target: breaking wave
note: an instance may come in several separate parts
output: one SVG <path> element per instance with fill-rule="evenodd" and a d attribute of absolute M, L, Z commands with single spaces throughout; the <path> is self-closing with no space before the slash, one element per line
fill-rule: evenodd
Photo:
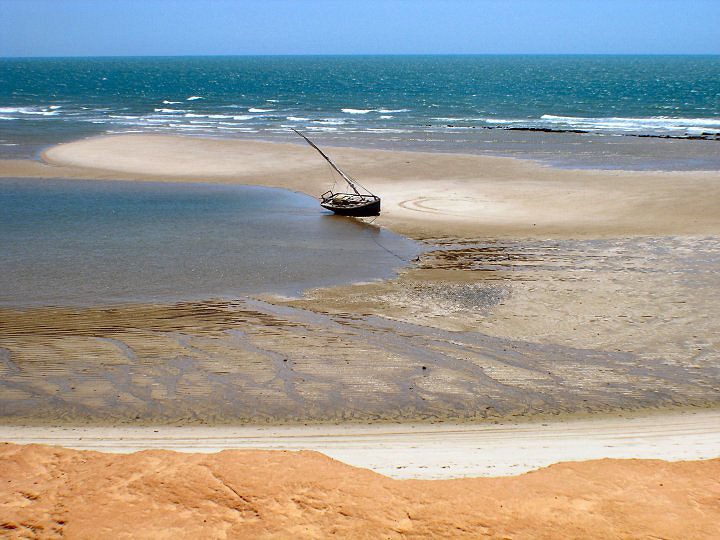
<path fill-rule="evenodd" d="M 341 111 L 348 114 L 366 114 L 373 111 L 372 109 L 360 109 L 346 108 L 342 108 Z"/>
<path fill-rule="evenodd" d="M 599 118 L 547 115 L 541 115 L 540 120 L 553 125 L 561 125 L 581 129 L 620 132 L 643 132 L 703 130 L 720 130 L 720 118 L 689 118 L 658 116 L 654 117 L 597 117 Z"/>

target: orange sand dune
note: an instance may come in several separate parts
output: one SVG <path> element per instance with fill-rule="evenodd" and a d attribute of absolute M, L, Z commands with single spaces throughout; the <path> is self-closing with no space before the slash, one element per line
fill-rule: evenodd
<path fill-rule="evenodd" d="M 0 533 L 13 538 L 238 538 L 261 537 L 294 538 L 336 537 L 395 538 L 403 537 L 536 538 L 718 538 L 720 518 L 720 460 L 670 463 L 652 460 L 604 460 L 560 464 L 516 477 L 432 481 L 394 480 L 364 469 L 353 468 L 315 452 L 251 451 L 224 451 L 213 455 L 175 453 L 161 450 L 119 455 L 42 446 L 0 445 Z"/>

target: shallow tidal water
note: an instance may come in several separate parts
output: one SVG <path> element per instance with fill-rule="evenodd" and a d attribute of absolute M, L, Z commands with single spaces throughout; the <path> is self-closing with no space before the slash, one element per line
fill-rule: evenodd
<path fill-rule="evenodd" d="M 387 277 L 420 251 L 417 243 L 352 219 L 340 218 L 325 212 L 311 197 L 282 190 L 245 186 L 19 179 L 1 179 L 0 192 L 0 306 L 61 305 L 92 305 L 121 302 L 170 302 L 209 298 L 231 298 L 254 293 L 297 294 L 304 289 Z"/>

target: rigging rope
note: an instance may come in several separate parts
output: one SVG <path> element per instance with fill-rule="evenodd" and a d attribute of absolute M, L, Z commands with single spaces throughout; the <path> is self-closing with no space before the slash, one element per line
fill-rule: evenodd
<path fill-rule="evenodd" d="M 361 184 L 341 170 L 321 149 L 306 136 L 294 128 L 291 128 L 293 132 L 300 136 L 323 157 L 338 174 L 345 179 L 348 184 L 357 195 L 361 195 L 357 188 L 359 187 L 372 196 L 374 195 L 371 192 Z"/>
<path fill-rule="evenodd" d="M 373 242 L 377 244 L 381 248 L 401 261 L 406 263 L 406 259 L 400 256 L 391 250 L 380 243 L 377 239 L 372 230 L 369 230 L 369 233 Z M 371 227 L 374 222 L 379 216 L 375 216 L 371 221 L 360 220 L 367 225 Z"/>

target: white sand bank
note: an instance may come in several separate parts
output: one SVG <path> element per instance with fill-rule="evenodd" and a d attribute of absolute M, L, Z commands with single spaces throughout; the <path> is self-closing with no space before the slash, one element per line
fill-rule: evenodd
<path fill-rule="evenodd" d="M 720 456 L 720 410 L 653 415 L 633 418 L 621 417 L 503 425 L 438 424 L 430 425 L 337 425 L 264 427 L 256 426 L 234 427 L 83 427 L 72 428 L 0 427 L 0 440 L 22 444 L 36 443 L 65 446 L 69 448 L 124 453 L 147 449 L 165 449 L 186 452 L 215 452 L 228 449 L 316 450 L 350 465 L 367 468 L 394 478 L 438 479 L 478 476 L 504 476 L 518 474 L 558 462 L 577 461 L 604 458 L 627 458 L 660 459 L 671 461 L 708 459 Z"/>

